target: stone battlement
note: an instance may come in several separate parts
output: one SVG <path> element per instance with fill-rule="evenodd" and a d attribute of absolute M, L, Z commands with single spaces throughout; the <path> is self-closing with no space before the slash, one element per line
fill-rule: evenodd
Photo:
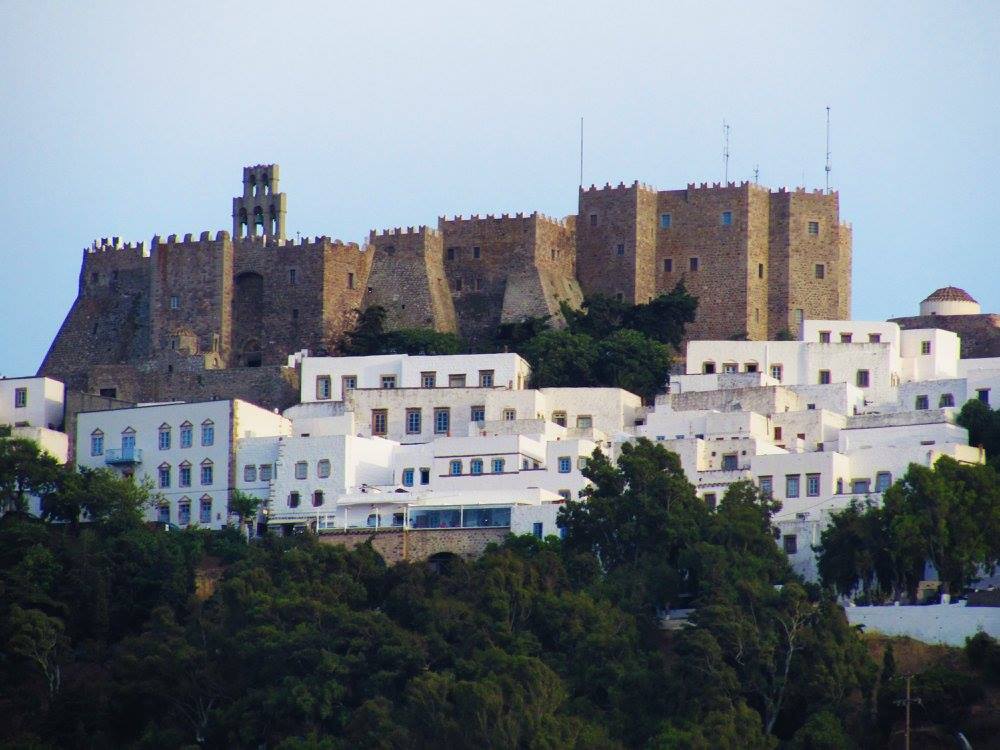
<path fill-rule="evenodd" d="M 376 230 L 372 229 L 369 235 L 371 243 L 378 238 L 386 238 L 403 236 L 426 235 L 424 236 L 435 237 L 440 236 L 440 233 L 435 229 L 426 225 L 420 225 L 416 227 L 411 226 L 407 227 L 397 227 L 389 229 Z"/>
<path fill-rule="evenodd" d="M 89 254 L 120 251 L 126 251 L 139 252 L 141 255 L 148 256 L 148 254 L 145 241 L 134 242 L 122 242 L 120 237 L 105 238 L 95 239 L 90 246 L 84 249 L 85 254 Z"/>
<path fill-rule="evenodd" d="M 603 187 L 597 187 L 593 184 L 588 188 L 580 186 L 580 192 L 587 194 L 591 193 L 620 192 L 625 192 L 635 190 L 640 190 L 653 193 L 658 191 L 653 187 L 636 180 L 628 186 L 624 182 L 620 182 L 616 187 L 607 182 Z"/>
<path fill-rule="evenodd" d="M 467 217 L 460 215 L 455 215 L 451 217 L 442 216 L 438 218 L 439 227 L 456 228 L 460 225 L 478 222 L 535 222 L 545 223 L 555 227 L 567 228 L 568 224 L 565 219 L 558 219 L 536 211 L 528 214 L 520 212 L 514 214 L 504 213 L 499 215 L 489 214 L 484 215 L 474 214 Z"/>

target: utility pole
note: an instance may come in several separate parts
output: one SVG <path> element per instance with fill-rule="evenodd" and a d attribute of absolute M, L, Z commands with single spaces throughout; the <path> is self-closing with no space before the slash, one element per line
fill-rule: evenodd
<path fill-rule="evenodd" d="M 923 705 L 921 699 L 917 698 L 911 698 L 911 682 L 914 675 L 910 674 L 905 676 L 906 684 L 906 695 L 905 699 L 899 700 L 894 703 L 905 706 L 905 749 L 910 750 L 911 722 L 911 705 L 915 703 Z"/>

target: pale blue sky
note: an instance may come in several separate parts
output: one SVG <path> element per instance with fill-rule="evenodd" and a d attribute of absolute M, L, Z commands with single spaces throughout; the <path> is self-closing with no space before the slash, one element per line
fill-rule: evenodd
<path fill-rule="evenodd" d="M 878 319 L 915 312 L 919 300 L 939 285 L 954 284 L 971 291 L 987 311 L 1000 312 L 1000 109 L 1000 3 L 991 2 L 673 3 L 319 3 L 269 2 L 60 3 L 0 0 L 0 159 L 6 179 L 0 261 L 0 374 L 33 374 L 75 296 L 82 248 L 102 235 L 149 241 L 152 235 L 230 228 L 231 197 L 239 192 L 243 164 L 280 162 L 290 231 L 362 241 L 370 228 L 435 223 L 437 215 L 539 210 L 558 217 L 576 211 L 579 116 L 586 117 L 586 183 L 641 180 L 665 190 L 722 178 L 722 120 L 732 123 L 730 179 L 748 179 L 758 163 L 762 184 L 823 187 L 825 106 L 833 110 L 833 186 L 841 191 L 842 217 L 854 224 L 854 318 Z"/>

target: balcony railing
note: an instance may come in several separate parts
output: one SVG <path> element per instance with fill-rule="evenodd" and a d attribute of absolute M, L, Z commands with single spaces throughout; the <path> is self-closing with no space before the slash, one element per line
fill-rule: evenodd
<path fill-rule="evenodd" d="M 105 452 L 105 463 L 108 465 L 133 465 L 142 463 L 142 449 L 130 448 L 128 449 L 110 449 Z"/>

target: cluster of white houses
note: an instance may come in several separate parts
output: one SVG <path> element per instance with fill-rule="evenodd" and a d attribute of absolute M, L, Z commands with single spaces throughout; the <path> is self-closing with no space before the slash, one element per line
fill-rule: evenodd
<path fill-rule="evenodd" d="M 228 497 L 236 489 L 263 499 L 262 523 L 289 528 L 305 523 L 323 534 L 419 533 L 470 531 L 556 534 L 559 506 L 588 485 L 581 471 L 596 447 L 615 458 L 625 442 L 644 436 L 679 454 L 685 472 L 707 504 L 715 505 L 732 482 L 750 479 L 783 503 L 775 522 L 776 539 L 801 574 L 815 577 L 814 546 L 831 513 L 858 497 L 877 498 L 912 463 L 931 465 L 943 454 L 971 464 L 985 460 L 954 420 L 964 401 L 1000 395 L 1000 358 L 962 360 L 957 334 L 937 329 L 905 330 L 886 322 L 806 321 L 799 341 L 694 341 L 687 346 L 686 373 L 674 376 L 652 406 L 624 390 L 605 388 L 527 388 L 529 367 L 516 353 L 441 356 L 293 357 L 289 364 L 300 369 L 301 403 L 279 415 L 241 401 L 145 404 L 130 408 L 79 413 L 76 425 L 75 464 L 108 468 L 151 481 L 157 500 L 152 519 L 183 526 L 194 524 L 216 528 L 228 523 Z M 58 432 L 61 385 L 45 378 L 0 380 L 0 419 L 65 459 L 66 438 Z"/>

